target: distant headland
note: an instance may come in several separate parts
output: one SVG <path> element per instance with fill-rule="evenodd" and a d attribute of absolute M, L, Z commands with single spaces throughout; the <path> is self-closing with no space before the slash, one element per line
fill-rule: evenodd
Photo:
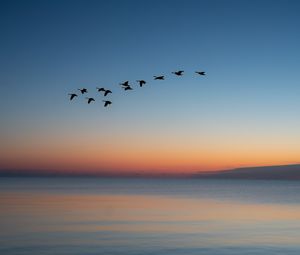
<path fill-rule="evenodd" d="M 300 180 L 300 164 L 294 164 L 292 165 L 281 165 L 269 166 L 249 167 L 239 168 L 219 171 L 211 172 L 200 172 L 194 175 L 195 178 L 216 179 L 247 179 L 260 180 L 258 179 L 266 180 L 270 179 L 271 180 Z"/>

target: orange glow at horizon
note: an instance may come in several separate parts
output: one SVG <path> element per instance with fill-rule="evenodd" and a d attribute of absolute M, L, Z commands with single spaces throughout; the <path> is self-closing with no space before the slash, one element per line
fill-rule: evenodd
<path fill-rule="evenodd" d="M 275 165 L 282 165 L 286 164 L 297 163 L 299 159 L 300 149 L 295 145 L 283 146 L 275 146 L 266 143 L 255 144 L 251 139 L 247 139 L 247 147 L 244 140 L 232 140 L 220 139 L 212 142 L 207 139 L 178 137 L 174 140 L 164 137 L 159 139 L 152 137 L 140 137 L 133 139 L 130 137 L 120 137 L 113 139 L 110 137 L 100 137 L 97 139 L 86 137 L 73 139 L 72 135 L 65 138 L 59 137 L 55 139 L 35 140 L 29 136 L 18 146 L 13 147 L 11 146 L 2 151 L 0 157 L 2 169 L 44 169 L 71 172 L 83 172 L 111 171 L 120 173 L 133 172 L 174 173 L 178 174 L 202 171 L 210 171 L 250 166 Z"/>

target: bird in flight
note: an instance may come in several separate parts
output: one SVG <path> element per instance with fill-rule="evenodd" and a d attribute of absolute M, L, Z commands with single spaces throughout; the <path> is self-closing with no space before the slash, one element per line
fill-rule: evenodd
<path fill-rule="evenodd" d="M 105 96 L 106 96 L 110 93 L 112 93 L 112 91 L 110 90 L 105 90 L 104 95 Z"/>
<path fill-rule="evenodd" d="M 97 86 L 97 91 L 100 92 L 102 91 L 105 92 L 105 90 L 102 86 L 102 88 L 98 88 Z"/>
<path fill-rule="evenodd" d="M 88 104 L 89 104 L 93 101 L 95 101 L 94 98 L 92 98 L 86 97 L 87 101 L 88 99 Z"/>
<path fill-rule="evenodd" d="M 178 76 L 182 76 L 184 71 L 180 70 L 180 71 L 171 72 L 174 74 Z"/>
<path fill-rule="evenodd" d="M 119 84 L 122 86 L 129 86 L 129 81 L 125 81 L 125 82 Z"/>
<path fill-rule="evenodd" d="M 81 88 L 83 89 L 77 89 L 80 90 L 82 94 L 83 94 L 88 92 L 86 88 Z"/>
<path fill-rule="evenodd" d="M 198 71 L 194 72 L 200 75 L 206 75 L 205 72 L 201 71 Z"/>
<path fill-rule="evenodd" d="M 164 80 L 164 76 L 153 76 L 154 78 L 154 80 Z"/>
<path fill-rule="evenodd" d="M 75 96 L 76 98 L 78 95 L 74 93 L 70 93 L 67 95 L 70 95 L 70 100 L 73 100 Z"/>
<path fill-rule="evenodd" d="M 104 88 L 97 88 L 98 92 L 104 92 L 104 96 L 106 96 L 110 93 L 112 93 L 112 91 L 111 90 L 107 90 Z"/>
<path fill-rule="evenodd" d="M 107 100 L 103 100 L 104 104 L 104 107 L 108 107 L 107 106 L 112 104 L 112 102 Z"/>
<path fill-rule="evenodd" d="M 127 86 L 123 86 L 123 87 L 125 91 L 129 90 L 133 90 L 131 86 L 129 85 Z"/>
<path fill-rule="evenodd" d="M 141 87 L 146 84 L 146 81 L 142 80 L 137 80 L 138 84 L 139 82 L 140 87 Z"/>

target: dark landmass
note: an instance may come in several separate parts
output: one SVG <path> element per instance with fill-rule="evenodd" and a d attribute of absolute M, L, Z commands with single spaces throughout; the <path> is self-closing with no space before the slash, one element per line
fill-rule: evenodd
<path fill-rule="evenodd" d="M 55 171 L 47 170 L 49 171 L 31 170 L 0 170 L 0 177 L 82 177 L 117 178 L 188 178 L 211 179 L 241 179 L 264 180 L 300 180 L 300 164 L 296 164 L 292 165 L 267 166 L 253 167 L 249 167 L 232 169 L 219 171 L 209 172 L 201 172 L 193 174 L 183 174 L 161 173 L 141 172 L 121 173 L 104 171 L 96 172 L 89 172 L 81 171 L 73 172 Z"/>
<path fill-rule="evenodd" d="M 157 172 L 152 173 L 148 171 L 146 172 L 140 171 L 142 172 L 118 172 L 102 171 L 88 172 L 83 170 L 81 171 L 71 172 L 47 170 L 8 170 L 0 170 L 0 178 L 3 177 L 58 177 L 81 177 L 104 178 L 190 178 L 192 174 L 170 173 L 155 173 Z"/>
<path fill-rule="evenodd" d="M 216 179 L 247 179 L 260 180 L 258 179 L 267 180 L 300 180 L 300 164 L 295 164 L 293 165 L 289 165 L 269 166 L 251 167 L 239 168 L 227 170 L 212 172 L 198 173 L 194 175 L 195 178 Z"/>

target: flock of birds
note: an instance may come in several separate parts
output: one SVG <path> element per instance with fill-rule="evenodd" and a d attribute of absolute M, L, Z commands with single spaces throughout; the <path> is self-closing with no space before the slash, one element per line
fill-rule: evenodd
<path fill-rule="evenodd" d="M 112 94 L 112 91 L 108 89 L 96 87 L 96 88 L 98 92 L 103 93 L 104 97 L 109 96 L 107 95 Z M 130 90 L 134 90 L 133 89 L 129 83 L 129 81 L 126 81 L 124 82 L 118 84 L 124 89 L 124 91 Z M 182 76 L 184 72 L 183 70 L 178 70 L 180 71 L 175 71 L 171 73 L 175 75 L 178 76 Z M 136 80 L 140 87 L 143 87 L 147 82 L 144 80 Z M 154 80 L 165 80 L 165 76 L 163 75 L 159 75 L 161 76 L 153 76 L 154 78 Z M 68 94 L 70 97 L 70 101 L 79 96 L 75 93 L 70 93 Z M 112 104 L 113 103 L 109 100 L 102 100 L 104 103 L 104 107 L 106 107 Z M 90 104 L 91 102 L 95 102 L 95 99 L 92 97 L 86 97 L 87 103 Z M 88 91 L 86 88 L 79 88 L 81 89 L 77 89 L 81 92 L 82 95 L 89 92 Z M 203 71 L 196 71 L 195 73 L 202 76 L 207 74 Z"/>

